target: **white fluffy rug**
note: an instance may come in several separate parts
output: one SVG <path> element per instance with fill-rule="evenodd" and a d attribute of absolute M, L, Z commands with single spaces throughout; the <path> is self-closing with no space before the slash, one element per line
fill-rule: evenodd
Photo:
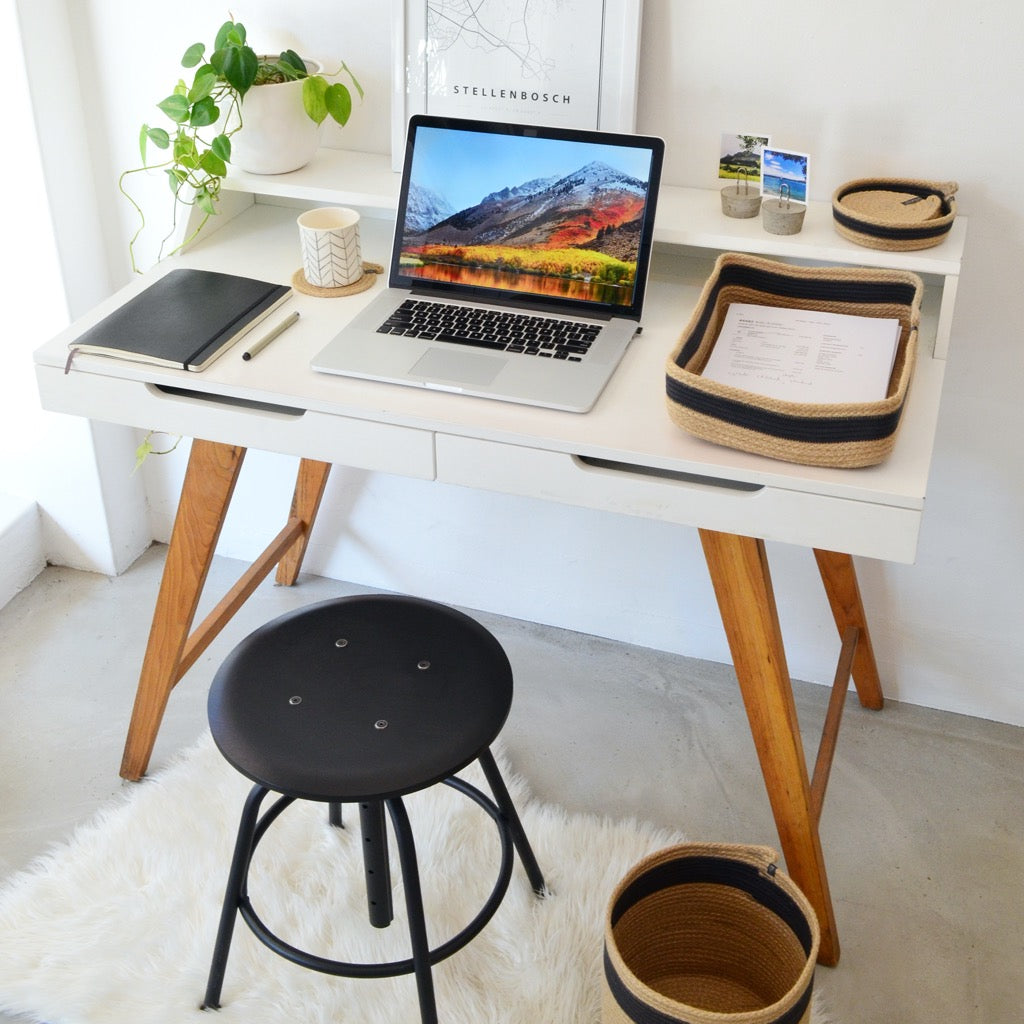
<path fill-rule="evenodd" d="M 413 978 L 365 980 L 334 978 L 294 966 L 268 951 L 238 920 L 218 1015 L 200 1010 L 236 824 L 249 783 L 226 766 L 207 735 L 171 767 L 137 786 L 0 890 L 0 1008 L 52 1024 L 340 1024 L 409 1024 L 419 1019 Z M 433 969 L 439 1015 L 446 1024 L 599 1024 L 604 906 L 618 881 L 641 856 L 683 837 L 636 823 L 570 815 L 530 799 L 525 785 L 499 760 L 553 895 L 536 900 L 517 861 L 509 893 L 495 918 L 470 945 Z M 409 955 L 402 896 L 396 891 L 395 921 L 389 929 L 375 930 L 367 921 L 356 811 L 346 807 L 348 829 L 331 829 L 321 805 L 295 804 L 274 824 L 259 847 L 250 876 L 250 896 L 264 921 L 290 943 L 325 956 L 350 960 L 403 959 Z M 492 883 L 498 860 L 494 824 L 468 799 L 440 786 L 406 799 L 416 836 L 431 944 L 452 935 L 474 914 Z M 828 1024 L 816 1001 L 814 1024 Z"/>

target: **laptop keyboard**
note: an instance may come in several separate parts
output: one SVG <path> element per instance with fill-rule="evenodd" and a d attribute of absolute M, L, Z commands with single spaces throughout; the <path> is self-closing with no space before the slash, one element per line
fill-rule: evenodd
<path fill-rule="evenodd" d="M 535 315 L 476 308 L 407 298 L 378 329 L 377 333 L 406 336 L 578 362 L 584 357 L 601 329 L 600 325 L 585 324 Z"/>

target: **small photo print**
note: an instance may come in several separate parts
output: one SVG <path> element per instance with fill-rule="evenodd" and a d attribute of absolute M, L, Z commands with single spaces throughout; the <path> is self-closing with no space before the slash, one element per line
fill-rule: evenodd
<path fill-rule="evenodd" d="M 762 194 L 806 204 L 808 192 L 809 158 L 807 154 L 776 150 L 765 148 L 762 153 Z"/>
<path fill-rule="evenodd" d="M 766 135 L 722 133 L 721 137 L 718 178 L 722 179 L 759 184 L 762 170 L 762 151 L 770 143 L 770 137 Z"/>

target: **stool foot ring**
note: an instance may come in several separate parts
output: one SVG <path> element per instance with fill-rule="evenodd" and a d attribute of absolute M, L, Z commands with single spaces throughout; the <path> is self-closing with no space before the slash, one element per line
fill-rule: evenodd
<path fill-rule="evenodd" d="M 516 826 L 535 869 L 536 863 L 504 786 L 498 778 L 502 795 L 492 799 L 466 781 L 452 776 L 441 781 L 471 799 L 493 819 L 501 842 L 501 858 L 495 885 L 475 917 L 454 936 L 431 950 L 428 945 L 413 835 L 403 801 L 399 796 L 382 801 L 388 810 L 398 849 L 406 897 L 412 956 L 404 960 L 375 963 L 352 963 L 325 958 L 290 945 L 271 931 L 258 916 L 247 894 L 247 876 L 255 849 L 272 822 L 294 799 L 283 795 L 260 817 L 260 806 L 269 789 L 256 785 L 250 792 L 243 809 L 202 1009 L 219 1009 L 223 984 L 236 916 L 240 915 L 259 940 L 278 955 L 296 964 L 329 975 L 366 979 L 415 974 L 423 1023 L 433 1024 L 437 1021 L 430 968 L 466 946 L 490 921 L 506 894 L 512 874 L 515 849 L 524 857 L 515 833 Z M 487 766 L 482 757 L 485 773 L 494 788 Z"/>

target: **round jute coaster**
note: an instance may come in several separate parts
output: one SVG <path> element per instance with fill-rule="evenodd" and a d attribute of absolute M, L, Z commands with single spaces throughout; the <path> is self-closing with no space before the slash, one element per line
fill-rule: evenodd
<path fill-rule="evenodd" d="M 303 269 L 299 268 L 293 275 L 291 283 L 293 288 L 301 293 L 317 297 L 339 297 L 348 296 L 360 293 L 372 287 L 376 277 L 384 273 L 384 268 L 381 264 L 370 262 L 363 262 L 363 276 L 351 285 L 329 288 L 311 285 L 305 277 Z"/>

